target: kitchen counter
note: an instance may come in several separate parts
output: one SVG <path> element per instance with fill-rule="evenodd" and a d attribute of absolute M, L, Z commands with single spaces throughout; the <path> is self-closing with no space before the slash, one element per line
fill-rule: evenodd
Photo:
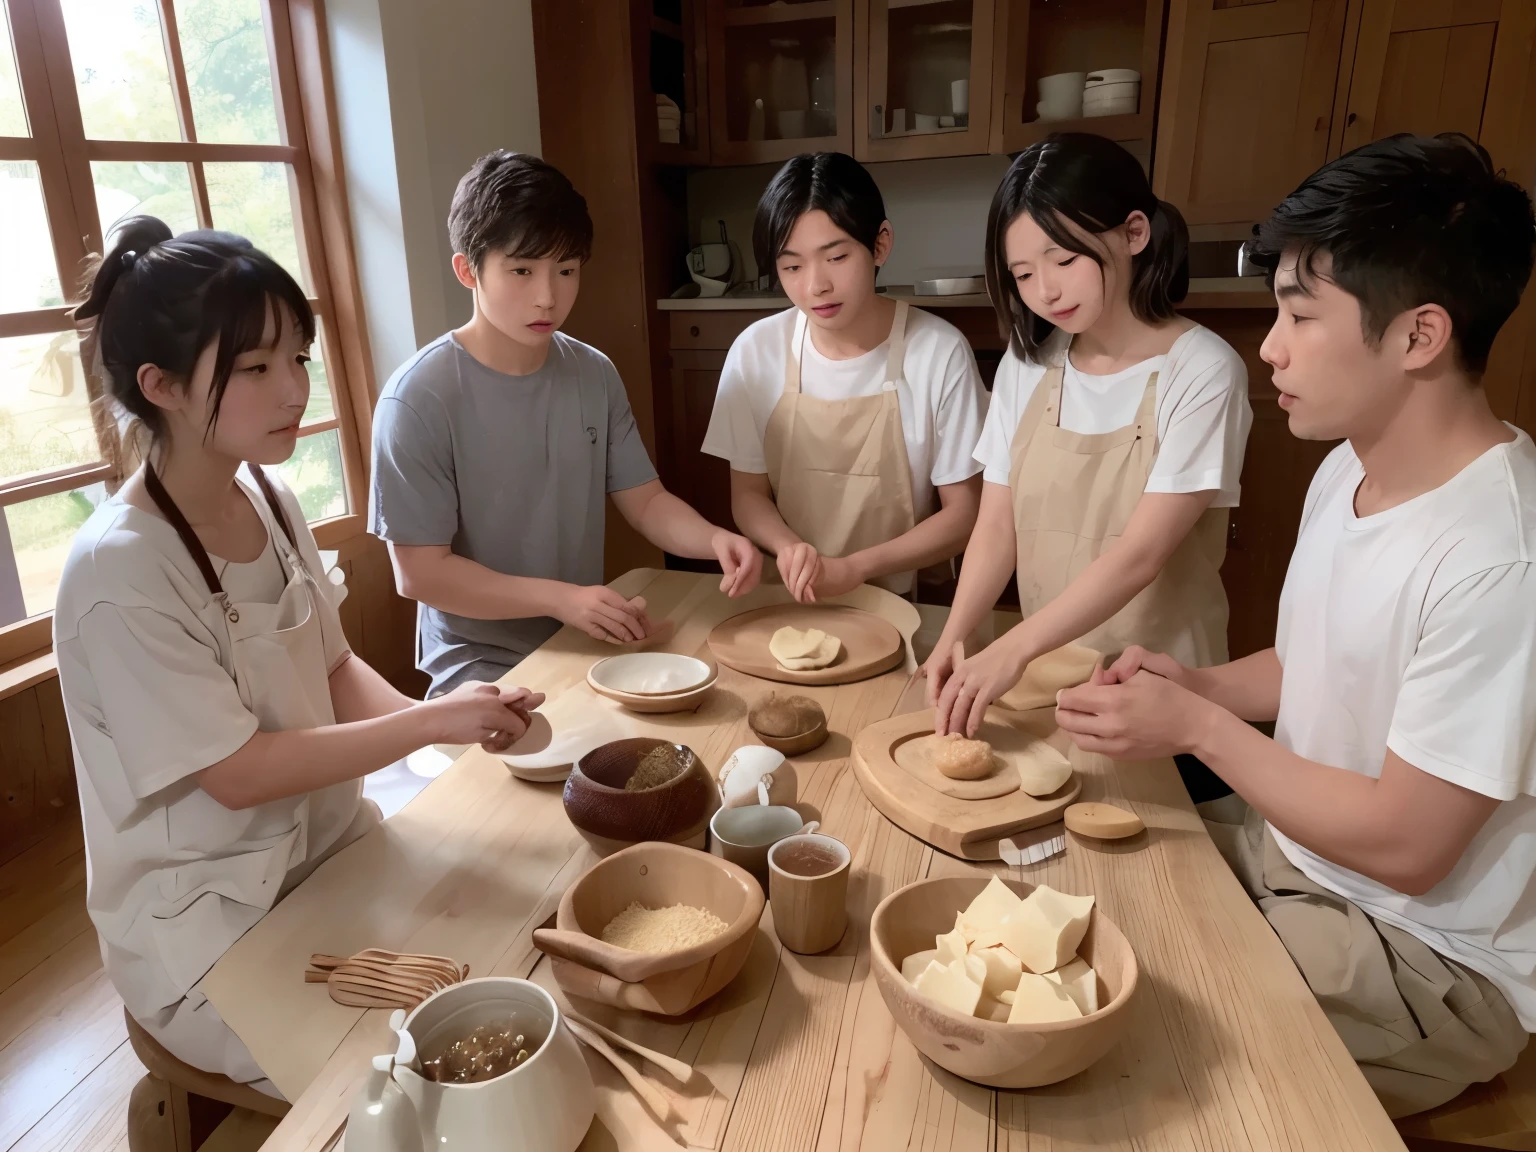
<path fill-rule="evenodd" d="M 1261 277 L 1191 278 L 1188 296 L 1181 306 L 1185 309 L 1230 308 L 1274 308 L 1273 296 Z M 732 292 L 719 297 L 665 298 L 656 301 L 657 310 L 664 311 L 774 311 L 790 307 L 789 299 L 781 294 L 750 291 Z M 974 308 L 992 309 L 990 298 L 984 293 L 945 296 L 915 295 L 910 286 L 894 286 L 881 294 L 927 309 Z"/>

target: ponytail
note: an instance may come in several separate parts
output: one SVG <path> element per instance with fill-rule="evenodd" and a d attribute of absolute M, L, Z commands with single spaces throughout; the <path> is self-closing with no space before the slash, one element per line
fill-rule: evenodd
<path fill-rule="evenodd" d="M 1026 213 L 1058 246 L 1092 259 L 1102 270 L 1104 256 L 1062 225 L 1065 220 L 1096 236 L 1124 224 L 1133 212 L 1141 211 L 1149 220 L 1150 234 L 1145 249 L 1133 256 L 1129 300 L 1133 315 L 1149 324 L 1171 318 L 1189 290 L 1188 228 L 1177 207 L 1156 198 L 1140 164 L 1124 147 L 1105 138 L 1085 133 L 1054 133 L 1019 154 L 1000 183 L 989 210 L 986 234 L 985 279 L 1003 337 L 1020 358 L 1036 361 L 1056 326 L 1025 308 L 1008 262 L 1004 242 L 1009 225 Z"/>
<path fill-rule="evenodd" d="M 270 319 L 281 330 L 286 323 L 297 324 L 306 342 L 314 340 L 315 319 L 303 291 L 287 271 L 241 236 L 208 230 L 191 231 L 174 238 L 168 225 L 151 216 L 127 218 L 114 232 L 106 254 L 88 263 L 85 299 L 72 310 L 71 317 L 82 328 L 86 360 L 103 379 L 107 399 L 130 424 L 147 432 L 152 444 L 164 436 L 167 427 L 164 412 L 144 395 L 138 380 L 140 368 L 151 364 L 182 385 L 188 384 L 203 350 L 216 345 L 207 430 L 212 431 L 237 356 L 261 346 Z"/>

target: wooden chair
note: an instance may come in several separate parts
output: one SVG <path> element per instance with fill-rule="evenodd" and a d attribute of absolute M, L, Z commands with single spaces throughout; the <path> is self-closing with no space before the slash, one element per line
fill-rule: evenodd
<path fill-rule="evenodd" d="M 1528 1045 L 1513 1067 L 1488 1082 L 1470 1085 L 1462 1094 L 1438 1108 L 1399 1120 L 1396 1125 L 1411 1152 L 1449 1152 L 1453 1149 L 1500 1149 L 1518 1152 L 1536 1152 L 1536 1042 Z"/>
<path fill-rule="evenodd" d="M 128 1138 L 130 1152 L 195 1152 L 191 1097 L 199 1097 L 251 1110 L 267 1116 L 282 1117 L 291 1105 L 224 1076 L 197 1069 L 177 1059 L 144 1030 L 125 1010 L 129 1042 L 148 1072 L 132 1089 L 129 1103 Z"/>

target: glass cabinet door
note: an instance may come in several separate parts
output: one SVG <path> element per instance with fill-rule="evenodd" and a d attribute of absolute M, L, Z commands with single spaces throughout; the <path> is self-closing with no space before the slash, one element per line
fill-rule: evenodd
<path fill-rule="evenodd" d="M 801 152 L 849 148 L 852 48 L 852 0 L 777 0 L 771 4 L 755 0 L 712 0 L 709 15 L 712 159 L 747 162 L 782 160 Z"/>
<path fill-rule="evenodd" d="M 994 0 L 868 0 L 868 59 L 862 104 L 868 120 L 860 126 L 861 152 L 867 159 L 893 159 L 978 153 L 988 151 Z"/>

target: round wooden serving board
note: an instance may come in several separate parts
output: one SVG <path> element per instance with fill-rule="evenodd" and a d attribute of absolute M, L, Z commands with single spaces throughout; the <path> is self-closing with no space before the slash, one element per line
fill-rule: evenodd
<path fill-rule="evenodd" d="M 1055 821 L 1080 793 L 1081 783 L 1075 772 L 1058 791 L 1037 799 L 1020 790 L 988 799 L 970 800 L 942 793 L 896 762 L 896 750 L 911 739 L 933 732 L 934 710 L 927 709 L 872 724 L 859 733 L 853 743 L 855 773 L 866 795 L 879 811 L 907 832 L 952 855 L 969 860 L 1000 860 L 998 840 L 1019 831 Z M 1032 742 L 1043 739 L 1031 733 L 1007 710 L 988 708 L 981 735 L 984 739 L 989 728 L 1019 731 Z M 1065 752 L 1067 737 L 1060 731 L 1042 741 L 1058 752 Z M 998 740 L 995 744 L 1004 760 L 1028 752 L 1011 752 L 1012 740 Z"/>
<path fill-rule="evenodd" d="M 873 613 L 843 605 L 803 605 L 791 603 L 766 607 L 731 616 L 715 627 L 708 636 L 708 645 L 718 662 L 744 674 L 771 681 L 808 685 L 833 685 L 853 683 L 884 673 L 902 663 L 905 640 L 895 626 Z M 782 627 L 819 628 L 843 642 L 838 659 L 826 668 L 808 671 L 792 671 L 781 667 L 769 651 L 769 640 Z"/>

